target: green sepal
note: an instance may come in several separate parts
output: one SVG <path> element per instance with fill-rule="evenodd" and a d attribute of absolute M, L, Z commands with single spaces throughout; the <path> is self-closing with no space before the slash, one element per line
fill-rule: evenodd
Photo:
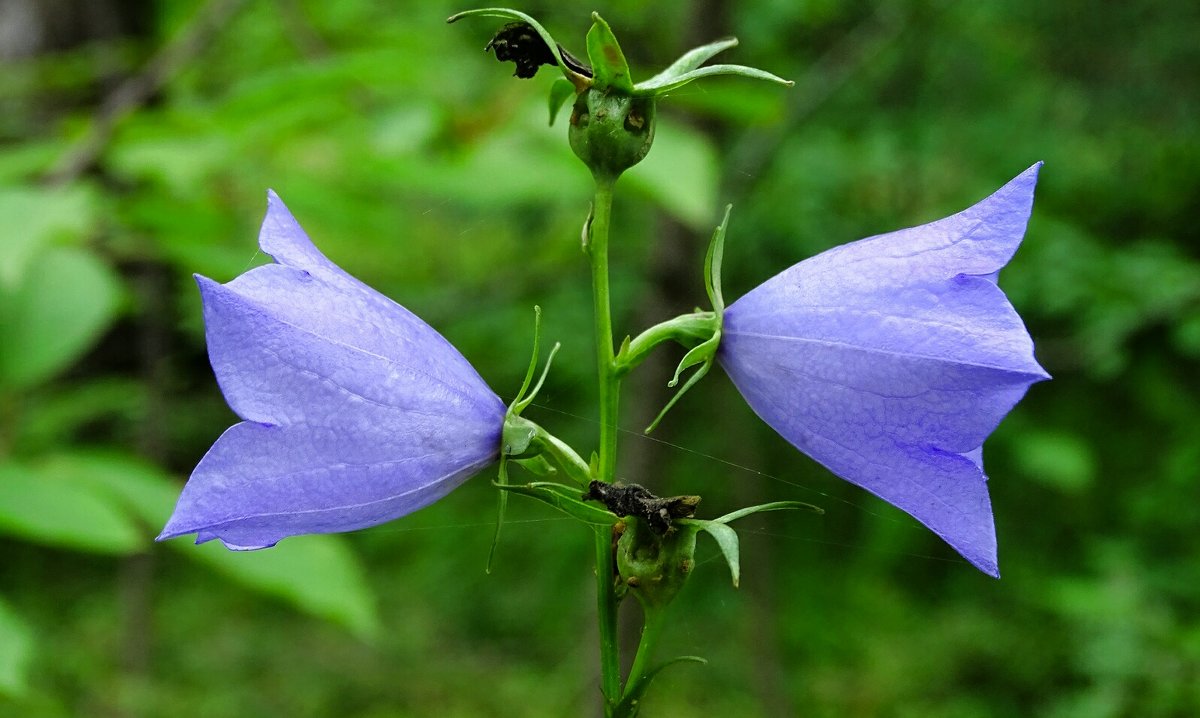
<path fill-rule="evenodd" d="M 715 540 L 730 569 L 733 587 L 738 588 L 740 581 L 740 543 L 737 534 L 728 524 L 733 521 L 760 512 L 787 510 L 809 510 L 823 515 L 823 509 L 814 505 L 797 501 L 779 501 L 743 508 L 711 520 L 680 518 L 674 520 L 673 525 L 679 526 L 680 530 L 705 531 Z"/>
<path fill-rule="evenodd" d="M 594 74 L 593 83 L 598 90 L 606 92 L 610 89 L 625 95 L 633 95 L 634 89 L 628 65 L 618 42 L 606 21 L 598 13 L 592 12 L 593 24 L 587 35 L 586 41 L 588 57 Z"/>
<path fill-rule="evenodd" d="M 722 291 L 721 276 L 725 238 L 732 206 L 730 203 L 726 208 L 724 217 L 721 223 L 715 230 L 706 254 L 704 269 L 705 288 L 715 313 L 720 321 L 725 308 Z"/>
<path fill-rule="evenodd" d="M 501 489 L 498 493 L 497 520 L 485 569 L 485 573 L 490 575 L 506 514 L 508 493 Z M 493 483 L 502 489 L 508 485 L 507 462 L 509 457 L 502 453 L 500 458 L 497 482 Z"/>
<path fill-rule="evenodd" d="M 550 482 L 534 482 L 526 485 L 494 484 L 503 491 L 515 493 L 532 498 L 552 506 L 581 522 L 595 526 L 612 526 L 618 522 L 618 517 L 607 510 L 581 500 L 579 488 Z"/>
<path fill-rule="evenodd" d="M 731 573 L 732 583 L 735 588 L 739 587 L 740 576 L 739 539 L 736 532 L 725 523 L 718 520 L 676 519 L 674 523 L 683 525 L 695 530 L 703 530 L 713 537 L 721 551 L 729 567 Z"/>
<path fill-rule="evenodd" d="M 677 385 L 681 373 L 687 369 L 698 364 L 699 368 L 688 378 L 682 387 L 675 393 L 649 426 L 643 432 L 648 434 L 654 430 L 672 407 L 702 378 L 707 374 L 715 360 L 715 355 L 721 339 L 721 332 L 718 328 L 708 340 L 690 350 L 683 358 L 678 366 L 674 375 L 668 386 L 673 387 Z"/>
<path fill-rule="evenodd" d="M 539 305 L 534 305 L 535 321 L 533 339 L 533 349 L 531 353 L 531 359 L 529 364 L 521 386 L 513 402 L 510 406 L 510 410 L 517 405 L 531 385 L 536 369 L 540 346 L 540 337 L 542 313 Z"/>
<path fill-rule="evenodd" d="M 576 88 L 570 81 L 561 78 L 556 80 L 551 86 L 548 96 L 549 125 L 553 126 L 557 117 L 563 106 L 570 98 L 576 94 Z"/>
<path fill-rule="evenodd" d="M 693 49 L 687 52 L 667 68 L 650 79 L 636 85 L 634 90 L 646 86 L 665 85 L 679 77 L 697 69 L 704 63 L 719 53 L 737 46 L 738 42 L 737 38 L 726 38 Z"/>
<path fill-rule="evenodd" d="M 668 382 L 668 387 L 673 388 L 677 385 L 682 372 L 691 367 L 703 363 L 709 359 L 716 344 L 719 343 L 719 335 L 715 334 L 704 342 L 688 351 L 681 360 L 677 367 L 672 379 Z"/>
<path fill-rule="evenodd" d="M 507 465 L 510 457 L 519 457 L 521 465 L 537 473 L 533 467 L 549 469 L 549 474 L 554 472 L 544 457 L 540 457 L 541 446 L 533 443 L 541 430 L 538 425 L 520 416 L 521 412 L 533 401 L 545 380 L 555 354 L 561 346 L 557 343 L 551 351 L 537 384 L 530 390 L 536 370 L 540 346 L 541 322 L 541 306 L 534 305 L 535 323 L 531 359 L 519 391 L 507 409 L 502 427 L 501 446 L 498 475 L 495 485 L 502 488 L 498 495 L 497 522 L 485 572 L 490 573 L 506 513 L 508 494 L 502 489 L 508 485 Z M 532 452 L 529 456 L 525 456 L 526 452 Z"/>
<path fill-rule="evenodd" d="M 711 334 L 705 341 L 689 350 L 681 360 L 668 386 L 673 388 L 678 384 L 681 372 L 699 364 L 699 369 L 688 378 L 683 387 L 676 392 L 650 425 L 645 429 L 645 433 L 652 432 L 668 412 L 688 390 L 707 374 L 715 361 L 722 336 L 722 327 L 725 305 L 723 297 L 721 279 L 725 241 L 732 205 L 727 205 L 723 219 L 714 232 L 707 251 L 704 264 L 704 280 L 706 292 L 713 308 Z"/>
<path fill-rule="evenodd" d="M 666 668 L 672 665 L 687 662 L 696 663 L 707 666 L 708 660 L 698 656 L 679 656 L 660 664 L 636 679 L 632 678 L 633 684 L 628 687 L 624 696 L 614 711 L 614 715 L 628 716 L 633 718 L 637 715 L 640 708 L 639 704 L 654 678 Z"/>
<path fill-rule="evenodd" d="M 513 401 L 508 408 L 508 415 L 519 416 L 532 402 L 542 387 L 553 361 L 554 357 L 561 347 L 561 343 L 556 343 L 549 355 L 545 366 L 537 384 L 530 389 L 530 385 L 535 374 L 540 346 L 541 318 L 541 311 L 540 306 L 534 305 L 535 321 L 533 344 L 533 350 L 528 368 L 521 387 Z"/>
<path fill-rule="evenodd" d="M 737 76 L 760 80 L 764 80 L 790 87 L 794 85 L 794 81 L 786 80 L 766 71 L 750 67 L 738 65 L 713 65 L 692 70 L 676 76 L 668 78 L 657 76 L 634 87 L 634 94 L 640 96 L 660 96 L 698 79 L 715 76 Z"/>
<path fill-rule="evenodd" d="M 532 17 L 522 12 L 507 8 L 480 8 L 460 12 L 447 18 L 447 23 L 454 23 L 466 17 L 488 17 L 519 21 L 528 24 L 541 38 L 546 44 L 555 60 L 565 79 L 570 82 L 579 92 L 591 85 L 591 78 L 572 70 L 568 64 L 564 61 L 559 44 L 541 24 Z"/>
<path fill-rule="evenodd" d="M 744 508 L 734 511 L 712 520 L 717 523 L 726 524 L 753 514 L 762 512 L 786 510 L 804 510 L 819 514 L 824 514 L 824 509 L 815 505 L 797 501 L 777 501 Z"/>

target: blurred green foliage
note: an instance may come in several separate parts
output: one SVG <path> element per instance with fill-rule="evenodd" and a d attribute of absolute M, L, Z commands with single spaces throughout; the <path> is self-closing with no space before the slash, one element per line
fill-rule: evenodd
<path fill-rule="evenodd" d="M 459 347 L 503 397 L 515 390 L 528 355 L 530 304 L 544 307 L 546 336 L 565 343 L 534 417 L 582 449 L 595 441 L 589 287 L 577 240 L 589 199 L 589 177 L 544 114 L 548 74 L 523 83 L 479 51 L 495 28 L 480 20 L 444 27 L 455 5 L 339 0 L 161 0 L 101 5 L 134 15 L 133 31 L 6 60 L 0 68 L 0 648 L 0 714 L 27 716 L 386 716 L 587 715 L 597 703 L 588 535 L 532 502 L 513 501 L 495 572 L 484 575 L 495 496 L 482 479 L 410 518 L 349 536 L 289 539 L 273 550 L 243 555 L 181 541 L 151 544 L 188 472 L 234 416 L 224 405 L 207 363 L 193 271 L 224 281 L 265 260 L 254 244 L 267 186 L 276 189 L 331 259 L 431 322 Z M 726 292 L 732 298 L 800 259 L 845 241 L 931 220 L 970 205 L 1038 159 L 1046 161 L 1026 242 L 1001 281 L 1029 325 L 1053 382 L 1037 385 L 986 448 L 1005 579 L 986 580 L 906 516 L 836 480 L 769 432 L 715 371 L 648 440 L 627 434 L 621 474 L 666 493 L 702 493 L 705 517 L 754 501 L 794 499 L 822 504 L 827 515 L 764 514 L 744 522 L 741 590 L 733 591 L 714 546 L 676 607 L 663 655 L 704 654 L 711 664 L 666 671 L 647 700 L 647 716 L 1190 716 L 1200 713 L 1200 237 L 1200 5 L 1159 0 L 1114 3 L 718 0 L 615 1 L 600 9 L 618 34 L 638 82 L 694 44 L 734 33 L 743 42 L 729 57 L 798 81 L 791 91 L 720 80 L 686 87 L 666 99 L 655 148 L 618 186 L 613 246 L 618 331 L 629 332 L 703 302 L 702 248 L 726 201 L 735 203 L 726 253 Z M 626 392 L 626 426 L 638 430 L 663 402 L 670 356 Z M 588 13 L 540 1 L 526 7 L 580 55 Z M 113 113 L 128 81 L 144 91 Z"/>

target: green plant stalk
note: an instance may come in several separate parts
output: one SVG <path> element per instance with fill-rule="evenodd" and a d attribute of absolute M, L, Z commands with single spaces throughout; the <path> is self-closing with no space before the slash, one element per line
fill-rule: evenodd
<path fill-rule="evenodd" d="M 648 357 L 654 348 L 671 340 L 689 349 L 711 337 L 715 328 L 719 328 L 718 318 L 714 312 L 697 311 L 689 314 L 681 315 L 648 328 L 632 340 L 628 340 L 616 357 L 616 367 L 619 377 L 628 373 Z"/>
<path fill-rule="evenodd" d="M 626 695 L 633 691 L 644 676 L 650 671 L 655 647 L 665 624 L 666 606 L 650 607 L 643 606 L 645 613 L 643 626 L 637 651 L 626 682 L 625 691 Z"/>
<path fill-rule="evenodd" d="M 600 431 L 596 479 L 608 483 L 614 481 L 617 435 L 617 418 L 620 380 L 615 366 L 608 269 L 608 241 L 614 179 L 597 176 L 588 250 L 592 273 L 595 330 L 599 381 Z M 615 590 L 614 558 L 612 537 L 607 531 L 596 531 L 595 542 L 598 618 L 601 654 L 601 683 L 606 702 L 606 715 L 611 716 L 613 708 L 621 697 L 621 684 L 617 622 L 618 601 Z"/>
<path fill-rule="evenodd" d="M 555 461 L 564 471 L 569 478 L 579 483 L 581 487 L 586 488 L 591 480 L 590 470 L 586 462 L 566 443 L 541 429 L 543 433 L 534 437 L 533 441 L 547 456 Z"/>

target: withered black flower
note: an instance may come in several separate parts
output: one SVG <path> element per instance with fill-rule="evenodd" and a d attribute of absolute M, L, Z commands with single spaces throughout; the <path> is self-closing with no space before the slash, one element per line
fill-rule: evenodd
<path fill-rule="evenodd" d="M 516 65 L 515 77 L 526 79 L 534 77 L 540 65 L 557 65 L 558 61 L 548 45 L 532 26 L 524 22 L 513 22 L 501 28 L 485 47 L 485 51 L 494 51 L 497 60 L 504 62 L 511 61 Z M 558 50 L 568 68 L 586 77 L 592 77 L 592 71 L 587 65 L 573 56 L 559 45 Z"/>

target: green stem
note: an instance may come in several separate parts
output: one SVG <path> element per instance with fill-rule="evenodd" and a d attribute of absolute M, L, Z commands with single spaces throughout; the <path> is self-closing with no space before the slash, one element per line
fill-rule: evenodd
<path fill-rule="evenodd" d="M 635 689 L 639 683 L 650 670 L 654 652 L 658 640 L 662 632 L 665 621 L 666 607 L 661 607 L 645 608 L 645 619 L 637 651 L 626 683 L 625 694 L 627 695 Z"/>
<path fill-rule="evenodd" d="M 534 442 L 563 469 L 567 476 L 586 489 L 591 479 L 590 470 L 587 464 L 571 447 L 561 440 L 538 427 L 540 433 L 534 438 Z"/>
<path fill-rule="evenodd" d="M 720 327 L 714 312 L 696 312 L 678 316 L 650 327 L 625 344 L 616 357 L 616 368 L 620 375 L 626 374 L 647 358 L 654 348 L 668 341 L 674 341 L 688 348 L 692 347 L 710 338 L 715 330 Z"/>
<path fill-rule="evenodd" d="M 608 243 L 614 178 L 597 177 L 595 197 L 588 247 L 592 273 L 595 330 L 599 381 L 600 427 L 597 474 L 596 479 L 611 484 L 615 476 L 618 401 L 620 380 L 615 366 L 608 272 Z M 606 715 L 611 715 L 613 707 L 621 698 L 621 684 L 617 622 L 617 606 L 612 538 L 607 531 L 596 531 L 595 543 L 598 616 L 601 650 L 602 691 L 606 699 Z"/>
<path fill-rule="evenodd" d="M 590 240 L 588 247 L 591 260 L 599 384 L 600 422 L 599 479 L 609 483 L 613 480 L 615 469 L 619 379 L 614 362 L 614 348 L 609 289 L 608 262 L 608 240 L 611 211 L 613 182 L 597 179 Z"/>

